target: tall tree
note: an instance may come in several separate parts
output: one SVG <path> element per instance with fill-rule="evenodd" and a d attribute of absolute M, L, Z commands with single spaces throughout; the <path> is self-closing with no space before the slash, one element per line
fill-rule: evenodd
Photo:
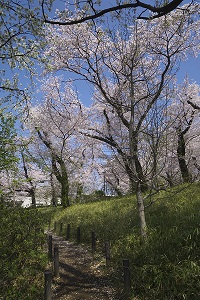
<path fill-rule="evenodd" d="M 47 148 L 34 132 L 34 135 L 27 131 L 28 128 L 26 126 L 26 132 L 23 132 L 23 139 L 21 136 L 19 144 L 20 148 L 21 164 L 21 171 L 20 175 L 22 183 L 21 184 L 21 190 L 27 192 L 32 199 L 32 204 L 34 207 L 38 203 L 46 197 L 49 201 L 51 196 L 52 196 L 51 202 L 53 205 L 57 205 L 57 199 L 59 192 L 60 186 L 55 184 L 55 180 L 52 171 L 52 161 L 51 156 Z M 41 191 L 41 184 L 45 183 L 42 188 L 42 194 Z M 25 180 L 22 179 L 25 177 Z"/>
<path fill-rule="evenodd" d="M 28 171 L 25 155 L 23 151 L 24 150 L 21 150 L 22 164 L 23 164 L 24 174 L 26 179 L 29 183 L 30 185 L 30 189 L 29 187 L 28 191 L 31 197 L 32 203 L 31 203 L 33 207 L 36 207 L 36 202 L 35 191 L 36 187 L 33 182 L 33 181 L 28 172 Z"/>
<path fill-rule="evenodd" d="M 141 149 L 142 145 L 141 140 L 143 134 L 148 128 L 148 119 L 157 102 L 162 100 L 169 91 L 180 61 L 190 53 L 199 53 L 199 21 L 189 22 L 195 15 L 195 7 L 186 13 L 180 10 L 162 18 L 150 22 L 138 21 L 130 27 L 120 31 L 114 36 L 108 31 L 104 31 L 102 27 L 94 28 L 87 24 L 73 25 L 72 29 L 66 26 L 50 27 L 47 36 L 48 48 L 45 55 L 49 59 L 50 71 L 64 70 L 69 71 L 93 85 L 96 90 L 95 97 L 101 117 L 102 125 L 97 121 L 94 126 L 91 124 L 84 134 L 99 140 L 116 150 L 124 162 L 132 187 L 137 193 L 138 203 L 142 234 L 145 235 L 146 227 L 143 201 L 141 191 L 145 189 L 147 184 L 142 165 Z M 121 133 L 118 129 L 117 122 L 120 122 Z"/>
<path fill-rule="evenodd" d="M 69 206 L 69 181 L 73 174 L 73 170 L 81 168 L 82 162 L 82 155 L 79 142 L 77 138 L 77 132 L 76 128 L 79 127 L 83 120 L 81 105 L 77 97 L 70 84 L 71 83 L 66 83 L 63 91 L 61 87 L 62 81 L 58 78 L 51 78 L 44 82 L 43 89 L 45 100 L 44 104 L 41 104 L 31 110 L 31 125 L 33 130 L 36 129 L 38 136 L 50 152 L 53 173 L 61 185 L 61 202 L 64 208 L 65 207 Z"/>
<path fill-rule="evenodd" d="M 196 138 L 198 138 L 200 132 L 197 132 L 198 124 L 198 109 L 194 109 L 198 107 L 200 100 L 200 87 L 195 83 L 189 83 L 187 78 L 183 84 L 179 85 L 176 89 L 174 99 L 171 104 L 168 108 L 168 113 L 171 117 L 172 121 L 172 132 L 175 128 L 176 136 L 176 143 L 174 140 L 173 142 L 176 146 L 177 159 L 183 182 L 191 182 L 192 178 L 192 174 L 190 172 L 189 167 L 192 154 L 193 143 L 194 143 Z M 194 132 L 194 127 L 196 129 Z M 192 125 L 195 124 L 195 126 Z"/>
<path fill-rule="evenodd" d="M 61 203 L 64 208 L 65 208 L 70 205 L 69 200 L 69 189 L 68 174 L 66 166 L 64 160 L 63 161 L 62 157 L 58 156 L 54 150 L 52 144 L 48 139 L 47 132 L 43 132 L 43 135 L 37 126 L 36 128 L 35 128 L 37 132 L 39 137 L 41 140 L 50 151 L 51 152 L 52 160 L 52 169 L 54 174 L 61 185 Z M 57 167 L 57 165 L 58 163 L 60 168 Z"/>

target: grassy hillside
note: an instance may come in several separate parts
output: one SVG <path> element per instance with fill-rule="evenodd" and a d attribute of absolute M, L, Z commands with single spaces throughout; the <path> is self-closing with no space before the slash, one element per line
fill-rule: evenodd
<path fill-rule="evenodd" d="M 119 199 L 112 198 L 93 203 L 75 205 L 64 210 L 60 208 L 48 211 L 52 213 L 51 225 L 57 222 L 57 233 L 59 233 L 59 224 L 63 222 L 63 235 L 65 235 L 67 224 L 71 223 L 71 236 L 75 239 L 77 226 L 81 227 L 82 242 L 86 243 L 90 243 L 91 235 L 91 230 L 97 234 L 99 249 L 102 249 L 103 243 L 108 239 L 111 243 L 112 262 L 116 279 L 120 282 L 122 271 L 122 258 L 129 258 L 131 263 L 132 284 L 133 294 L 131 299 L 146 300 L 161 300 L 186 299 L 195 300 L 200 299 L 200 187 L 200 183 L 178 187 L 166 192 L 161 192 L 151 199 L 146 200 L 147 205 L 152 201 L 154 203 L 146 208 L 146 214 L 148 229 L 148 239 L 145 244 L 141 241 L 138 221 L 136 200 L 133 196 L 129 196 Z"/>

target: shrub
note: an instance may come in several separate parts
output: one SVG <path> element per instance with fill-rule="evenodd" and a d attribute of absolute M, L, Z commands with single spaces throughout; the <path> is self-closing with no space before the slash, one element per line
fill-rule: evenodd
<path fill-rule="evenodd" d="M 13 207 L 0 203 L 1 208 L 0 221 L 1 226 L 0 231 L 0 298 L 7 300 L 11 300 L 24 299 L 22 300 L 42 299 L 43 295 L 43 271 L 47 263 L 47 259 L 41 246 L 44 242 L 43 223 L 41 215 L 37 210 L 31 209 L 26 209 L 19 207 Z"/>

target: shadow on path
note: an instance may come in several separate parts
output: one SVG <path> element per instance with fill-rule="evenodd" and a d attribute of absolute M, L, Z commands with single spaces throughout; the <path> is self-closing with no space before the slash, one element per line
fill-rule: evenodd
<path fill-rule="evenodd" d="M 88 250 L 80 245 L 75 244 L 67 241 L 63 241 L 61 237 L 53 236 L 53 243 L 58 244 L 59 248 L 59 278 L 54 278 L 53 293 L 53 300 L 111 300 L 115 300 L 120 299 L 117 295 L 109 279 L 109 275 L 103 275 L 101 262 L 98 261 L 92 258 L 92 256 Z"/>

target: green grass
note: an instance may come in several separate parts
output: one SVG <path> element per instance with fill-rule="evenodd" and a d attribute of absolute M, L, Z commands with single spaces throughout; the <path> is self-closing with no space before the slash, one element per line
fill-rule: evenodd
<path fill-rule="evenodd" d="M 103 242 L 107 240 L 114 241 L 124 236 L 124 232 L 131 233 L 133 227 L 138 227 L 135 206 L 135 200 L 130 199 L 128 196 L 122 199 L 112 199 L 95 202 L 84 204 L 80 204 L 72 206 L 64 210 L 59 207 L 52 220 L 52 227 L 55 221 L 57 224 L 57 233 L 59 233 L 60 223 L 65 224 L 64 228 L 66 228 L 66 225 L 70 223 L 71 225 L 71 233 L 73 238 L 75 239 L 77 227 L 80 226 L 81 228 L 82 238 L 83 242 L 90 242 L 91 233 L 93 230 L 96 234 L 98 239 Z M 135 216 L 133 219 L 133 213 Z"/>
<path fill-rule="evenodd" d="M 132 285 L 133 294 L 131 299 L 146 300 L 195 300 L 200 299 L 200 184 L 196 184 L 180 186 L 166 192 L 161 192 L 155 196 L 152 200 L 157 201 L 146 209 L 146 217 L 148 228 L 148 238 L 145 244 L 142 242 L 138 225 L 138 220 L 136 200 L 133 196 L 129 196 L 119 199 L 112 198 L 93 203 L 75 205 L 64 210 L 61 208 L 54 209 L 52 216 L 51 223 L 53 228 L 54 222 L 57 222 L 57 233 L 59 233 L 59 224 L 63 222 L 63 235 L 65 235 L 67 224 L 71 224 L 72 229 L 71 236 L 75 240 L 77 227 L 80 226 L 83 243 L 90 243 L 91 237 L 91 232 L 94 231 L 98 239 L 100 250 L 105 241 L 109 240 L 111 244 L 112 261 L 119 287 L 122 275 L 122 262 L 123 258 L 129 258 L 131 263 Z"/>
<path fill-rule="evenodd" d="M 1 212 L 0 217 L 0 225 L 1 223 L 0 232 L 0 299 L 9 300 L 28 300 L 43 299 L 44 290 L 43 283 L 43 273 L 48 262 L 47 255 L 42 247 L 46 239 L 43 231 L 44 225 L 43 215 L 40 214 L 38 210 L 32 209 L 26 209 L 18 207 L 12 207 L 0 203 L 0 208 Z"/>

